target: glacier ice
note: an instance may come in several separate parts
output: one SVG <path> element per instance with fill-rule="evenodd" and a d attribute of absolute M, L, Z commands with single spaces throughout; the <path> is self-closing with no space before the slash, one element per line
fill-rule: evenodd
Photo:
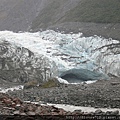
<path fill-rule="evenodd" d="M 113 75 L 119 77 L 120 77 L 120 43 L 118 40 L 114 40 L 110 38 L 106 39 L 102 37 L 96 36 L 86 37 L 82 37 L 82 33 L 74 34 L 64 34 L 59 32 L 51 31 L 53 30 L 49 30 L 45 31 L 32 33 L 27 32 L 15 33 L 11 31 L 0 31 L 0 40 L 4 40 L 16 45 L 19 46 L 29 49 L 29 50 L 38 55 L 42 55 L 45 57 L 49 59 L 49 61 L 54 61 L 54 64 L 56 64 L 58 71 L 58 76 L 64 72 L 65 71 L 76 68 L 77 69 L 86 69 L 92 71 L 94 71 L 108 75 Z"/>

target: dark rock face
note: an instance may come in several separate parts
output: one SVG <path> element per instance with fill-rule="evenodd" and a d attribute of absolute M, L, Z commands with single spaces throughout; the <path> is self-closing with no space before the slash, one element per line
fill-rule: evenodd
<path fill-rule="evenodd" d="M 11 44 L 5 41 L 1 41 L 0 44 L 0 77 L 2 80 L 6 80 L 10 82 L 13 82 L 18 83 L 16 82 L 24 83 L 32 80 L 33 82 L 34 80 L 38 82 L 38 83 L 42 83 L 40 82 L 45 81 L 52 76 L 52 73 L 50 65 L 50 61 L 48 61 L 48 59 L 42 56 L 43 55 L 39 56 L 35 55 L 34 53 L 27 49 L 23 47 L 19 47 Z"/>

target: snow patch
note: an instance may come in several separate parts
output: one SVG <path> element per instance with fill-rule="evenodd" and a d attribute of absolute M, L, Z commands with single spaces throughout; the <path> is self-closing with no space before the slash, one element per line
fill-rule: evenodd
<path fill-rule="evenodd" d="M 57 78 L 60 83 L 69 84 L 83 84 L 83 83 L 87 84 L 91 84 L 96 82 L 98 80 L 92 80 L 94 81 L 89 80 L 84 82 L 76 83 L 70 83 L 66 80 L 58 77 Z"/>
<path fill-rule="evenodd" d="M 5 93 L 9 91 L 19 90 L 23 89 L 24 86 L 20 85 L 18 86 L 17 86 L 9 88 L 0 88 L 0 93 Z"/>

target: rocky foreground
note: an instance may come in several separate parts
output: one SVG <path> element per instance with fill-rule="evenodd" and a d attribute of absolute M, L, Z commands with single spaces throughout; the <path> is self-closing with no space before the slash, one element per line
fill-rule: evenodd
<path fill-rule="evenodd" d="M 18 98 L 12 97 L 9 96 L 9 95 L 2 93 L 0 93 L 0 115 L 7 115 L 5 116 L 4 116 L 7 120 L 13 117 L 14 116 L 16 116 L 17 120 L 20 119 L 19 117 L 18 119 L 18 115 L 21 115 L 21 119 L 23 117 L 28 116 L 28 119 L 33 120 L 35 117 L 35 115 L 60 115 L 59 116 L 58 118 L 62 119 L 63 118 L 65 119 L 65 117 L 59 117 L 62 115 L 63 116 L 68 115 L 66 116 L 71 115 L 119 115 L 119 111 L 115 111 L 113 112 L 111 111 L 103 112 L 100 110 L 99 109 L 94 112 L 89 113 L 85 112 L 83 112 L 80 110 L 76 110 L 72 112 L 63 110 L 64 109 L 53 107 L 55 106 L 42 105 L 38 104 L 28 103 L 24 102 Z M 44 119 L 45 116 L 43 116 Z M 50 116 L 49 117 L 50 120 Z"/>
<path fill-rule="evenodd" d="M 47 119 L 51 120 L 56 119 L 61 120 L 68 119 L 72 119 L 74 118 L 70 117 L 71 115 L 84 116 L 95 116 L 100 115 L 104 116 L 108 115 L 117 116 L 119 115 L 119 110 L 110 111 L 104 111 L 100 108 L 104 107 L 105 108 L 120 108 L 120 85 L 119 78 L 108 80 L 100 80 L 94 83 L 90 84 L 84 84 L 86 83 L 80 84 L 60 84 L 60 85 L 56 87 L 44 88 L 36 87 L 26 88 L 19 90 L 9 91 L 6 93 L 0 93 L 0 115 L 4 115 L 0 117 L 4 117 L 4 120 L 15 119 L 20 120 L 18 119 L 31 120 Z M 92 112 L 87 112 L 80 110 L 82 109 L 71 111 L 65 111 L 64 109 L 55 107 L 56 106 L 46 104 L 47 102 L 50 103 L 68 104 L 75 105 L 93 107 L 97 108 L 96 111 Z M 26 101 L 31 101 L 29 102 L 24 102 Z M 44 101 L 45 102 L 40 102 L 40 101 Z"/>
<path fill-rule="evenodd" d="M 118 78 L 113 78 L 115 79 L 107 80 L 98 80 L 97 82 L 90 84 L 84 84 L 86 83 L 80 84 L 61 84 L 58 86 L 50 87 L 48 86 L 43 88 L 39 86 L 34 86 L 30 88 L 26 88 L 22 90 L 8 91 L 8 94 L 11 96 L 18 97 L 23 100 L 26 101 L 30 101 L 34 102 L 43 101 L 46 103 L 65 104 L 73 105 L 78 106 L 92 107 L 99 108 L 120 108 L 120 79 Z"/>

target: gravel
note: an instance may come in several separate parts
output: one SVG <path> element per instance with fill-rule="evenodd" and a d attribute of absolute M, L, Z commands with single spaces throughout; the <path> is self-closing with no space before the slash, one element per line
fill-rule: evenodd
<path fill-rule="evenodd" d="M 26 89 L 14 91 L 8 91 L 8 94 L 12 96 L 18 97 L 23 100 L 26 101 L 30 101 L 34 102 L 38 101 L 42 101 L 45 103 L 64 104 L 66 104 L 78 106 L 92 107 L 99 108 L 120 108 L 120 78 L 113 78 L 115 79 L 107 80 L 98 80 L 97 82 L 90 84 L 84 84 L 86 83 L 80 84 L 63 84 L 58 87 L 49 88 L 45 88 L 35 87 L 30 89 Z"/>

